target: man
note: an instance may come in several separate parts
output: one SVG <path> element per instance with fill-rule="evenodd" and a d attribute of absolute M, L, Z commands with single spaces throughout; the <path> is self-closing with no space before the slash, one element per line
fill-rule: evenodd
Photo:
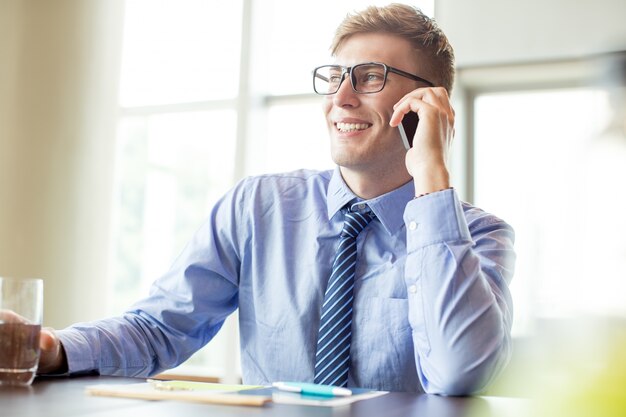
<path fill-rule="evenodd" d="M 447 97 L 453 81 L 453 52 L 444 35 L 428 17 L 408 6 L 392 5 L 381 8 L 373 7 L 346 18 L 338 30 L 332 48 L 335 64 L 317 68 L 314 74 L 316 92 L 325 95 L 323 106 L 331 140 L 331 152 L 338 169 L 326 172 L 303 171 L 244 179 L 217 203 L 206 222 L 168 272 L 153 284 L 150 295 L 122 316 L 79 325 L 57 332 L 43 332 L 40 372 L 99 372 L 103 374 L 147 376 L 178 365 L 212 338 L 230 313 L 239 308 L 243 383 L 266 384 L 284 379 L 392 390 L 462 395 L 481 392 L 508 361 L 512 308 L 508 286 L 513 270 L 513 230 L 501 220 L 460 201 L 451 185 L 445 158 L 454 132 L 454 112 Z M 420 120 L 410 150 L 405 150 L 397 127 L 405 113 L 416 112 Z"/>

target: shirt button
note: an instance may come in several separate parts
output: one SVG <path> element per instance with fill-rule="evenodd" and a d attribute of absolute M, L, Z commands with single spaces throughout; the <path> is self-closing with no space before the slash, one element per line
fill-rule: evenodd
<path fill-rule="evenodd" d="M 417 222 L 413 221 L 412 220 L 409 224 L 409 230 L 414 231 L 416 230 L 418 226 Z"/>
<path fill-rule="evenodd" d="M 408 291 L 412 294 L 418 293 L 417 292 L 417 286 L 415 285 L 411 285 L 408 287 Z"/>
<path fill-rule="evenodd" d="M 364 204 L 358 204 L 357 207 L 358 210 L 362 210 L 365 209 L 366 205 Z"/>

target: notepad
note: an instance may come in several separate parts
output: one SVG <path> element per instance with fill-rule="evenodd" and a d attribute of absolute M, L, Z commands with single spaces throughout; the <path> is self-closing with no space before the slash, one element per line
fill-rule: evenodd
<path fill-rule="evenodd" d="M 86 393 L 90 395 L 150 400 L 173 400 L 213 404 L 221 404 L 255 406 L 261 406 L 272 400 L 272 396 L 255 393 L 248 395 L 239 395 L 240 391 L 262 388 L 262 386 L 246 385 L 233 385 L 183 381 L 158 381 L 148 380 L 147 382 L 128 384 L 105 384 L 86 386 Z"/>

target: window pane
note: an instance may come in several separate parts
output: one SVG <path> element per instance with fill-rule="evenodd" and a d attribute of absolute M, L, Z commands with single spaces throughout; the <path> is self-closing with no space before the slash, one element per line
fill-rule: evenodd
<path fill-rule="evenodd" d="M 121 106 L 132 106 L 165 104 L 235 97 L 237 93 L 239 72 L 239 62 L 241 39 L 241 1 L 231 0 L 222 2 L 199 0 L 127 0 L 121 80 Z"/>
<path fill-rule="evenodd" d="M 264 56 L 268 57 L 265 68 L 257 68 L 257 71 L 266 71 L 266 76 L 269 81 L 266 87 L 272 95 L 312 92 L 312 77 L 311 72 L 313 68 L 331 61 L 329 48 L 336 28 L 347 13 L 373 5 L 382 6 L 394 1 L 349 0 L 338 2 L 334 0 L 320 0 L 313 3 L 305 3 L 289 0 L 274 0 L 261 3 L 264 9 L 258 10 L 263 26 L 259 25 L 258 42 L 254 43 L 254 47 L 262 50 Z M 407 3 L 421 8 L 428 15 L 433 16 L 434 0 L 423 0 Z"/>
<path fill-rule="evenodd" d="M 261 170 L 275 172 L 289 171 L 302 168 L 313 169 L 329 169 L 335 166 L 330 157 L 330 144 L 327 130 L 321 107 L 321 101 L 315 96 L 310 102 L 298 102 L 269 106 L 267 117 L 268 131 L 268 140 L 265 149 L 265 160 L 266 166 Z"/>
<path fill-rule="evenodd" d="M 114 277 L 115 285 L 112 312 L 122 311 L 138 298 L 146 295 L 149 284 L 168 270 L 171 263 L 207 216 L 209 207 L 232 185 L 236 118 L 234 110 L 153 115 L 145 117 L 130 117 L 122 120 L 119 132 L 116 223 Z"/>
<path fill-rule="evenodd" d="M 581 185 L 581 167 L 592 139 L 598 135 L 608 116 L 608 100 L 605 92 L 587 89 L 569 89 L 565 90 L 487 94 L 479 96 L 475 103 L 475 201 L 476 205 L 503 218 L 515 228 L 517 257 L 516 271 L 511 287 L 515 303 L 514 334 L 527 333 L 533 317 L 562 316 L 578 311 L 587 303 L 596 303 L 584 295 L 583 279 L 580 275 L 581 263 L 572 260 L 581 259 L 581 219 L 585 198 Z"/>

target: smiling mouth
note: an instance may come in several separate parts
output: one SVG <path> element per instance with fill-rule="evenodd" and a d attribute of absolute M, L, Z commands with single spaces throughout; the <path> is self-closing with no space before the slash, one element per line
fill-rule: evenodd
<path fill-rule="evenodd" d="M 370 127 L 371 125 L 372 124 L 364 123 L 343 123 L 339 122 L 335 124 L 336 128 L 341 132 L 351 132 L 364 130 Z"/>

